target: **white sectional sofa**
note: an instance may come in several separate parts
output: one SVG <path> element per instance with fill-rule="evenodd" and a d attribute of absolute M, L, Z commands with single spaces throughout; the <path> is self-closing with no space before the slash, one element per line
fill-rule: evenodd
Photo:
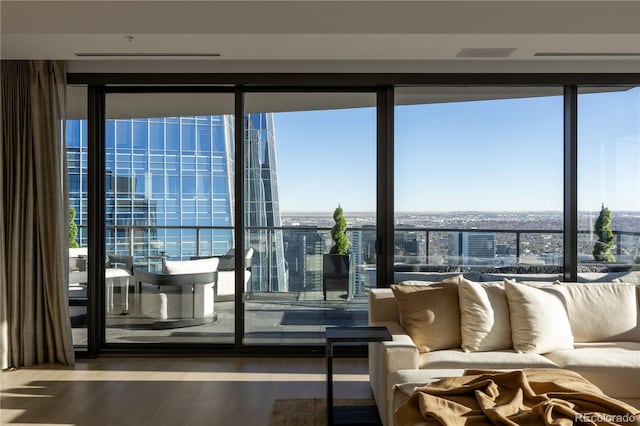
<path fill-rule="evenodd" d="M 483 369 L 506 370 L 529 368 L 562 368 L 577 371 L 610 396 L 640 408 L 640 283 L 624 283 L 625 277 L 621 276 L 616 282 L 578 283 L 543 282 L 515 283 L 511 281 L 471 282 L 454 275 L 445 282 L 406 282 L 388 289 L 372 289 L 369 295 L 369 324 L 377 326 L 387 326 L 394 340 L 369 344 L 369 370 L 372 389 L 381 419 L 386 426 L 393 425 L 393 411 L 412 388 L 441 378 L 461 375 L 465 369 Z M 628 275 L 629 281 L 637 281 L 636 275 Z"/>

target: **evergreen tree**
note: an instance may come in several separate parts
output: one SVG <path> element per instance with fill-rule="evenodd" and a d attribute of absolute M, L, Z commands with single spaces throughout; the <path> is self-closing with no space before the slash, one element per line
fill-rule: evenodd
<path fill-rule="evenodd" d="M 615 257 L 611 254 L 611 249 L 613 245 L 613 233 L 610 227 L 611 221 L 611 213 L 609 209 L 605 207 L 603 202 L 600 213 L 594 225 L 594 232 L 598 239 L 594 244 L 593 253 L 594 259 L 598 261 L 615 262 Z"/>
<path fill-rule="evenodd" d="M 347 254 L 349 246 L 349 241 L 346 234 L 347 224 L 344 214 L 343 209 L 338 205 L 334 212 L 333 217 L 335 224 L 332 228 L 331 234 L 334 244 L 330 250 L 330 254 L 338 254 L 342 255 Z"/>
<path fill-rule="evenodd" d="M 77 235 L 78 231 L 77 225 L 75 223 L 76 209 L 70 206 L 69 213 L 69 223 L 68 240 L 69 238 L 68 244 L 69 248 L 77 248 L 80 246 L 76 240 Z"/>

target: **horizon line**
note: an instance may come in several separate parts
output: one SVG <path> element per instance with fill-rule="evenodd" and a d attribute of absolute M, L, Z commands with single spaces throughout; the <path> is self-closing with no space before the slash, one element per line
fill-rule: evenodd
<path fill-rule="evenodd" d="M 506 213 L 557 213 L 562 214 L 563 210 L 480 210 L 432 210 L 430 211 L 399 211 L 394 214 L 430 214 L 453 213 L 497 213 L 501 214 Z M 331 211 L 292 211 L 282 212 L 281 210 L 280 214 L 290 215 L 295 214 L 311 214 L 332 216 L 333 212 Z M 362 214 L 375 215 L 377 211 L 354 211 L 350 212 L 344 211 L 345 216 L 351 215 Z M 640 210 L 614 210 L 610 208 L 611 213 L 640 213 Z M 578 210 L 578 212 L 596 213 L 600 211 L 600 209 L 595 210 Z"/>

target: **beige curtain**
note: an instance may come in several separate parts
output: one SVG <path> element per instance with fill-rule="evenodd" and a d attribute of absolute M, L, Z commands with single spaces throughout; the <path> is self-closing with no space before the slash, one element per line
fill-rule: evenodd
<path fill-rule="evenodd" d="M 65 72 L 63 63 L 52 61 L 2 61 L 1 99 L 2 103 L 0 167 L 0 329 L 1 365 L 3 369 L 45 363 L 75 364 L 66 296 L 68 260 L 66 166 L 63 141 L 64 115 Z"/>

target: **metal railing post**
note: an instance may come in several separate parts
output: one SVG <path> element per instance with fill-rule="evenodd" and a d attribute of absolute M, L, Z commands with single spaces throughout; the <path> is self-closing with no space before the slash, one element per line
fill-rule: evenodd
<path fill-rule="evenodd" d="M 425 244 L 425 262 L 428 263 L 429 261 L 429 253 L 430 245 L 429 241 L 430 237 L 430 232 L 431 231 L 427 230 L 425 232 L 425 239 L 426 237 Z"/>
<path fill-rule="evenodd" d="M 518 260 L 519 262 L 520 256 L 520 242 L 521 234 L 518 230 L 516 233 L 516 257 Z"/>
<path fill-rule="evenodd" d="M 273 241 L 272 230 L 266 230 L 267 234 L 267 272 L 268 292 L 272 292 L 272 252 L 273 246 L 272 248 Z"/>

